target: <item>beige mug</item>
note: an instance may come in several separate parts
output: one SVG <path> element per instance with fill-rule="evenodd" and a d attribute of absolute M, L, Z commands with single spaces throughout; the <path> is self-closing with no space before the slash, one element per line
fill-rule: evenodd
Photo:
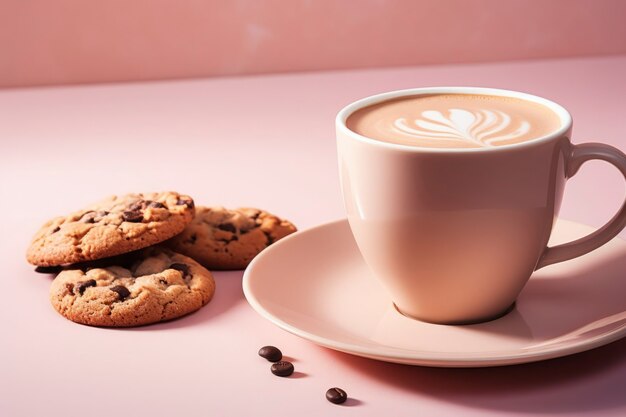
<path fill-rule="evenodd" d="M 592 234 L 572 242 L 552 247 L 547 246 L 553 225 L 561 204 L 565 184 L 587 160 L 598 159 L 612 163 L 626 177 L 626 155 L 616 148 L 600 143 L 572 144 L 570 140 L 572 129 L 572 117 L 561 105 L 536 96 L 507 90 L 464 87 L 439 87 L 396 91 L 364 98 L 343 108 L 335 118 L 341 185 L 350 227 L 364 259 L 374 275 L 388 291 L 398 310 L 407 316 L 434 323 L 453 324 L 480 322 L 500 316 L 509 310 L 533 272 L 548 265 L 577 257 L 596 249 L 616 236 L 626 226 L 626 202 L 609 222 Z M 486 148 L 422 148 L 385 142 L 364 137 L 347 128 L 346 119 L 358 109 L 398 97 L 447 93 L 476 94 L 512 97 L 543 104 L 556 113 L 561 121 L 559 129 L 546 136 L 517 144 Z"/>

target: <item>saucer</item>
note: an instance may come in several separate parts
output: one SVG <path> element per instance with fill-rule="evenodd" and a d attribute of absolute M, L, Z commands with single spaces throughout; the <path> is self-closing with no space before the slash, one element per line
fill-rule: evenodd
<path fill-rule="evenodd" d="M 352 236 L 347 220 L 342 220 L 317 227 L 288 236 L 271 246 L 254 259 L 244 274 L 243 288 L 247 300 L 258 313 L 283 329 L 325 347 L 352 354 L 384 361 L 415 365 L 451 367 L 477 367 L 506 365 L 538 361 L 577 353 L 607 344 L 626 336 L 626 241 L 617 238 L 595 251 L 576 259 L 546 267 L 534 273 L 519 297 L 512 311 L 500 318 L 486 323 L 456 326 L 431 324 L 408 318 L 397 311 L 385 290 L 374 278 L 365 264 Z M 570 241 L 592 232 L 594 228 L 559 219 L 554 229 L 550 245 Z"/>

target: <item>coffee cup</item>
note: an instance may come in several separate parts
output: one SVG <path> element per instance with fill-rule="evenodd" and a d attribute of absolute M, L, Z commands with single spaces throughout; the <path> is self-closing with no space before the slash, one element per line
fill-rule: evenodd
<path fill-rule="evenodd" d="M 567 110 L 555 102 L 529 94 L 499 89 L 464 87 L 436 87 L 394 91 L 361 99 L 343 108 L 335 118 L 341 186 L 350 227 L 364 260 L 374 275 L 385 287 L 397 309 L 408 317 L 439 324 L 464 324 L 490 320 L 508 312 L 533 272 L 538 269 L 583 255 L 603 245 L 617 235 L 626 226 L 626 203 L 622 205 L 617 214 L 594 233 L 569 243 L 548 247 L 548 241 L 560 207 L 566 181 L 577 173 L 583 162 L 596 159 L 611 163 L 626 177 L 626 155 L 616 148 L 600 143 L 572 144 L 572 119 Z"/>

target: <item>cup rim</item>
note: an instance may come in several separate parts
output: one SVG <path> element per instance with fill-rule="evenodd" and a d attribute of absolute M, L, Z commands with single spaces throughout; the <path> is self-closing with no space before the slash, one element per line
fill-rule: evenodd
<path fill-rule="evenodd" d="M 335 120 L 337 132 L 354 138 L 364 143 L 390 149 L 402 150 L 411 152 L 454 153 L 498 152 L 540 144 L 565 135 L 572 126 L 572 118 L 569 112 L 562 106 L 557 103 L 542 97 L 527 93 L 511 90 L 494 88 L 453 86 L 414 88 L 390 91 L 369 96 L 350 103 L 339 111 Z M 346 125 L 346 121 L 351 114 L 365 107 L 385 101 L 407 96 L 433 94 L 477 94 L 517 98 L 544 105 L 554 111 L 560 119 L 561 125 L 558 129 L 546 135 L 530 140 L 518 143 L 491 147 L 469 148 L 447 148 L 423 147 L 386 142 L 367 137 L 349 129 Z"/>

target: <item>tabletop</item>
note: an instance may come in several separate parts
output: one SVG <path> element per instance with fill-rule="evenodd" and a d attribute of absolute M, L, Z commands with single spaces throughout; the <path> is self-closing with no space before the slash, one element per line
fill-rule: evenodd
<path fill-rule="evenodd" d="M 568 108 L 575 119 L 573 142 L 601 141 L 625 150 L 626 56 L 256 76 L 148 83 L 0 90 L 0 188 L 3 198 L 0 249 L 4 275 L 0 319 L 3 330 L 0 346 L 0 416 L 109 416 L 119 413 L 130 415 L 230 416 L 319 415 L 469 416 L 558 414 L 565 415 L 626 415 L 626 340 L 587 352 L 549 361 L 507 367 L 474 369 L 445 369 L 404 366 L 356 357 L 322 348 L 279 329 L 255 313 L 244 298 L 241 285 L 242 271 L 216 272 L 217 291 L 213 302 L 190 316 L 170 322 L 130 329 L 101 329 L 74 324 L 57 314 L 48 302 L 49 276 L 36 274 L 23 258 L 31 236 L 45 220 L 112 194 L 171 189 L 194 196 L 197 204 L 260 207 L 292 220 L 301 230 L 344 217 L 337 173 L 333 123 L 336 112 L 350 101 L 378 92 L 421 86 L 448 85 L 488 86 L 531 92 L 556 101 Z M 624 195 L 623 179 L 613 167 L 600 162 L 590 162 L 567 185 L 560 217 L 599 227 L 619 208 Z M 278 378 L 269 373 L 269 364 L 257 356 L 257 349 L 268 344 L 280 347 L 299 371 L 295 378 Z M 327 387 L 344 387 L 352 400 L 338 407 L 323 399 Z"/>

